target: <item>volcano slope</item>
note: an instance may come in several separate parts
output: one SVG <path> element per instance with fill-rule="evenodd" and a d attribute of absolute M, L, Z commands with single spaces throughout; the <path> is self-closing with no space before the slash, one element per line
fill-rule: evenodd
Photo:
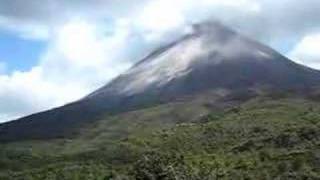
<path fill-rule="evenodd" d="M 320 72 L 295 63 L 268 47 L 242 36 L 219 23 L 205 23 L 194 26 L 194 31 L 171 44 L 155 51 L 126 72 L 95 92 L 78 101 L 62 107 L 29 116 L 0 126 L 0 141 L 11 141 L 31 139 L 44 139 L 71 136 L 82 126 L 88 124 L 108 114 L 114 114 L 142 108 L 164 103 L 173 102 L 203 93 L 209 93 L 230 95 L 248 91 L 252 94 L 263 92 L 280 91 L 293 91 L 297 93 L 307 94 L 320 84 Z"/>
<path fill-rule="evenodd" d="M 320 179 L 320 156 L 319 145 L 320 111 L 319 97 L 317 90 L 320 83 L 320 72 L 315 70 L 296 64 L 270 48 L 240 35 L 219 23 L 196 24 L 193 32 L 172 43 L 155 51 L 126 72 L 105 86 L 78 101 L 65 106 L 0 125 L 0 178 L 5 179 L 278 179 Z"/>

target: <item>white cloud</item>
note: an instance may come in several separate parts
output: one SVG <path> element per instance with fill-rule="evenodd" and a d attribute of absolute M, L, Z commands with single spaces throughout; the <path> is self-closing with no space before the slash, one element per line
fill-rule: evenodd
<path fill-rule="evenodd" d="M 302 64 L 306 64 L 311 67 L 318 69 L 320 69 L 320 33 L 316 34 L 314 34 L 306 36 L 301 40 L 289 54 L 288 56 L 292 59 Z"/>
<path fill-rule="evenodd" d="M 49 38 L 49 30 L 48 26 L 33 22 L 26 22 L 15 19 L 3 17 L 0 13 L 0 27 L 5 30 L 10 31 L 16 32 L 19 36 L 25 39 L 30 39 L 45 40 Z"/>
<path fill-rule="evenodd" d="M 226 7 L 232 7 L 241 9 L 245 11 L 259 11 L 261 7 L 257 0 L 236 0 L 238 1 L 230 0 L 203 0 L 203 2 L 201 0 L 199 1 L 194 1 L 197 5 L 200 1 L 200 3 L 203 3 L 203 5 L 209 6 Z M 244 7 L 246 8 L 243 8 Z"/>
<path fill-rule="evenodd" d="M 80 98 L 101 86 L 124 70 L 130 67 L 131 62 L 125 60 L 121 60 L 123 50 L 126 45 L 126 41 L 128 38 L 128 32 L 124 30 L 121 26 L 115 28 L 117 29 L 113 35 L 109 36 L 103 35 L 94 25 L 84 21 L 73 21 L 65 24 L 55 30 L 52 34 L 48 50 L 43 55 L 39 64 L 29 71 L 25 72 L 16 71 L 9 75 L 0 75 L 0 116 L 0 121 L 3 121 L 62 105 Z"/>
<path fill-rule="evenodd" d="M 180 5 L 182 5 L 181 0 L 174 1 L 166 0 L 156 0 L 154 1 L 149 1 L 142 10 L 142 11 L 138 19 L 138 23 L 139 22 L 141 26 L 147 30 L 153 31 L 160 32 L 166 31 L 171 29 L 176 28 L 184 24 L 185 19 L 181 8 L 185 7 Z"/>
<path fill-rule="evenodd" d="M 76 66 L 98 66 L 104 63 L 113 63 L 114 57 L 118 55 L 117 52 L 124 46 L 129 35 L 129 29 L 124 29 L 120 27 L 116 27 L 117 31 L 110 37 L 106 37 L 96 25 L 81 21 L 72 21 L 59 28 L 56 34 L 56 38 L 54 41 L 54 48 L 65 57 L 66 60 L 72 61 L 71 63 Z"/>
<path fill-rule="evenodd" d="M 55 89 L 51 84 L 42 80 L 41 77 L 42 69 L 38 67 L 34 67 L 30 72 L 14 72 L 11 76 L 5 75 L 0 75 L 0 98 L 2 103 L 0 103 L 0 114 L 4 114 L 7 118 L 14 117 L 22 115 L 46 108 L 46 106 L 55 105 L 56 101 L 57 94 L 54 93 Z M 3 119 L 0 120 L 3 121 Z"/>
<path fill-rule="evenodd" d="M 255 0 L 240 0 L 238 1 L 230 0 L 167 0 L 154 0 L 144 4 L 138 16 L 134 21 L 139 27 L 144 29 L 147 33 L 145 35 L 147 39 L 152 40 L 158 40 L 164 32 L 175 30 L 180 30 L 185 28 L 188 24 L 197 22 L 202 21 L 210 16 L 214 16 L 214 18 L 219 19 L 226 14 L 224 13 L 220 13 L 221 9 L 225 12 L 230 12 L 234 11 L 237 13 L 241 12 L 242 13 L 258 12 L 261 8 L 259 3 Z"/>

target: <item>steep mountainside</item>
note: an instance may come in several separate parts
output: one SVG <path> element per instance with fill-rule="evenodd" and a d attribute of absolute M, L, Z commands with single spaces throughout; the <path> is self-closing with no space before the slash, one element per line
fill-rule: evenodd
<path fill-rule="evenodd" d="M 139 95 L 154 96 L 160 94 L 161 98 L 181 96 L 181 94 L 191 94 L 197 92 L 205 91 L 209 89 L 221 89 L 230 90 L 247 88 L 258 88 L 262 87 L 280 89 L 307 89 L 318 83 L 320 73 L 316 71 L 294 63 L 268 47 L 248 39 L 217 23 L 196 26 L 194 32 L 165 49 L 149 56 L 127 72 L 119 77 L 109 84 L 90 95 L 85 99 L 104 99 L 113 96 L 127 97 Z"/>
<path fill-rule="evenodd" d="M 212 93 L 218 97 L 223 96 L 232 96 L 241 92 L 249 96 L 272 91 L 291 91 L 302 94 L 306 94 L 320 84 L 320 72 L 315 70 L 296 64 L 270 48 L 240 35 L 224 26 L 218 23 L 207 23 L 194 26 L 194 31 L 169 45 L 156 51 L 141 61 L 129 70 L 105 86 L 82 99 L 63 107 L 33 115 L 11 122 L 0 125 L 0 141 L 10 141 L 30 139 L 41 139 L 62 137 L 71 135 L 84 124 L 96 120 L 105 115 L 139 109 L 153 105 L 178 101 L 186 101 L 191 97 L 203 93 Z"/>

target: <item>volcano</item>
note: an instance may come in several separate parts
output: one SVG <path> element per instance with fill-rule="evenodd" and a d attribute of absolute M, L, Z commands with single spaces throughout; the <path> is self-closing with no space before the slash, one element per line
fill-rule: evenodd
<path fill-rule="evenodd" d="M 74 133 L 77 128 L 96 120 L 108 114 L 120 113 L 166 103 L 186 100 L 200 94 L 211 92 L 223 96 L 228 96 L 240 92 L 249 92 L 254 94 L 277 91 L 302 93 L 308 93 L 320 85 L 320 72 L 295 63 L 269 47 L 244 36 L 217 22 L 211 22 L 194 25 L 192 32 L 173 42 L 156 50 L 125 72 L 103 87 L 76 102 L 54 109 L 36 114 L 0 125 L 0 141 L 12 141 L 34 139 L 56 138 L 68 136 Z"/>

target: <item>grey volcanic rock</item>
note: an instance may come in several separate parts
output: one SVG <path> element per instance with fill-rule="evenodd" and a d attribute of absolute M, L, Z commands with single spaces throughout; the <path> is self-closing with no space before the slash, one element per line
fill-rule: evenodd
<path fill-rule="evenodd" d="M 124 74 L 123 74 L 109 84 L 94 92 L 84 99 L 91 101 L 114 99 L 115 102 L 121 99 L 140 97 L 134 101 L 144 101 L 148 99 L 163 101 L 167 99 L 177 98 L 183 95 L 188 95 L 209 90 L 221 90 L 232 91 L 244 89 L 256 89 L 263 88 L 281 90 L 297 90 L 304 91 L 313 87 L 319 84 L 320 74 L 318 71 L 296 64 L 270 48 L 240 35 L 218 23 L 196 25 L 193 33 L 186 36 L 165 48 L 161 49 L 147 57 Z"/>
<path fill-rule="evenodd" d="M 0 125 L 0 140 L 5 141 L 45 138 L 56 138 L 70 135 L 80 126 L 91 121 L 95 120 L 108 113 L 117 113 L 142 108 L 156 104 L 174 101 L 187 96 L 191 96 L 211 91 L 223 91 L 229 94 L 249 90 L 258 91 L 262 89 L 281 91 L 307 92 L 313 88 L 320 85 L 320 72 L 295 63 L 268 47 L 242 36 L 237 33 L 218 23 L 205 23 L 194 26 L 194 31 L 178 40 L 152 53 L 126 72 L 108 84 L 82 99 L 69 105 L 23 118 L 18 120 Z"/>

